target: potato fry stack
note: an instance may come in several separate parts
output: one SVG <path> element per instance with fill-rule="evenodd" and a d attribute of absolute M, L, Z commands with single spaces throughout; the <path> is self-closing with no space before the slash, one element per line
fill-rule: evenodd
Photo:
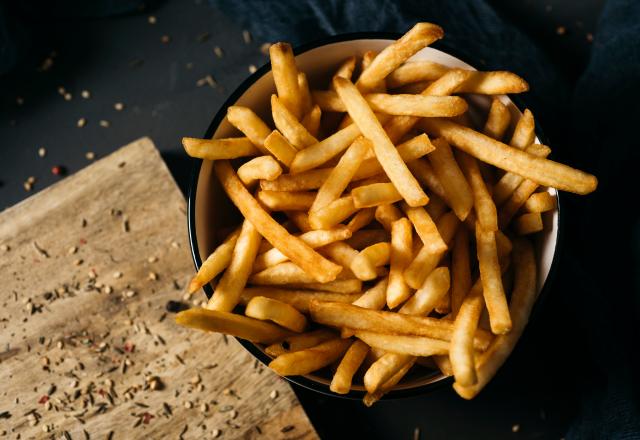
<path fill-rule="evenodd" d="M 269 366 L 280 375 L 304 375 L 320 370 L 332 377 L 330 390 L 341 395 L 364 385 L 366 405 L 371 405 L 429 359 L 445 374 L 455 376 L 454 390 L 465 399 L 472 399 L 488 382 L 509 355 L 523 331 L 536 298 L 536 261 L 530 236 L 544 229 L 544 213 L 554 211 L 557 200 L 546 189 L 550 187 L 585 195 L 597 189 L 596 177 L 548 159 L 549 147 L 535 143 L 535 121 L 529 109 L 513 125 L 504 94 L 526 92 L 529 86 L 521 77 L 506 71 L 483 72 L 454 69 L 429 61 L 410 61 L 414 54 L 445 35 L 435 24 L 418 23 L 404 36 L 377 54 L 369 51 L 360 61 L 355 56 L 344 60 L 329 84 L 322 90 L 310 90 L 305 73 L 298 70 L 290 44 L 276 43 L 269 48 L 276 93 L 271 96 L 272 121 L 263 121 L 249 107 L 229 106 L 226 118 L 238 131 L 238 137 L 223 139 L 182 139 L 188 155 L 210 161 L 226 193 L 245 219 L 204 262 L 188 288 L 192 293 L 210 282 L 215 290 L 206 307 L 180 312 L 176 321 L 184 326 L 229 334 L 259 344 L 272 359 Z M 476 127 L 468 116 L 468 94 L 494 95 L 482 127 Z"/>

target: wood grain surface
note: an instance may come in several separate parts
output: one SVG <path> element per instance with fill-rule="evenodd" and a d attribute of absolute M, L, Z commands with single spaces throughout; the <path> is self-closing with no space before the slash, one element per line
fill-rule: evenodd
<path fill-rule="evenodd" d="M 234 339 L 179 328 L 174 322 L 169 300 L 197 304 L 205 298 L 203 292 L 185 298 L 185 287 L 193 271 L 187 238 L 185 201 L 151 141 L 144 137 L 0 214 L 0 380 L 0 435 L 9 438 L 101 439 L 216 438 L 314 439 L 318 437 L 287 383 L 253 359 Z"/>

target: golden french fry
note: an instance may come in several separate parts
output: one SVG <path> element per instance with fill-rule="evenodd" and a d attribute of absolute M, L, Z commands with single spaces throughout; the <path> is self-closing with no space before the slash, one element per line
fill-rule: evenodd
<path fill-rule="evenodd" d="M 291 283 L 313 283 L 317 281 L 313 276 L 304 271 L 301 267 L 290 261 L 288 261 L 267 268 L 259 272 L 252 274 L 249 279 L 250 283 L 258 285 L 283 285 Z M 344 273 L 340 272 L 337 276 L 337 279 L 346 279 Z"/>
<path fill-rule="evenodd" d="M 277 128 L 292 145 L 298 149 L 302 149 L 318 143 L 317 139 L 311 135 L 308 131 L 280 100 L 277 95 L 273 94 L 271 98 L 272 117 Z"/>
<path fill-rule="evenodd" d="M 355 336 L 370 346 L 382 349 L 392 353 L 415 356 L 430 356 L 447 354 L 449 351 L 449 342 L 426 337 L 394 335 L 364 331 L 356 331 Z"/>
<path fill-rule="evenodd" d="M 305 211 L 310 208 L 316 196 L 316 192 L 292 192 L 278 191 L 260 190 L 257 194 L 257 200 L 272 211 L 293 211 L 300 210 Z"/>
<path fill-rule="evenodd" d="M 322 111 L 327 112 L 346 112 L 346 108 L 343 103 L 339 96 L 332 90 L 312 90 L 311 95 L 314 102 L 320 107 Z M 331 87 L 333 90 L 333 83 Z"/>
<path fill-rule="evenodd" d="M 274 81 L 278 95 L 282 100 L 284 104 L 296 118 L 301 118 L 303 114 L 301 95 L 299 90 L 298 73 L 292 48 L 289 44 L 280 42 L 270 46 L 269 51 Z"/>
<path fill-rule="evenodd" d="M 516 232 L 520 235 L 524 235 L 542 231 L 544 227 L 542 219 L 540 213 L 526 213 L 515 219 L 514 224 L 514 228 Z"/>
<path fill-rule="evenodd" d="M 546 191 L 532 194 L 527 200 L 524 205 L 525 210 L 532 213 L 540 213 L 550 211 L 556 209 L 556 198 Z"/>
<path fill-rule="evenodd" d="M 318 191 L 317 195 L 309 211 L 315 211 L 325 207 L 334 201 L 338 199 L 350 182 L 358 169 L 363 159 L 364 155 L 372 146 L 370 141 L 361 137 L 352 143 L 342 156 L 337 164 L 328 175 L 325 181 Z"/>
<path fill-rule="evenodd" d="M 390 236 L 389 232 L 383 229 L 365 229 L 357 232 L 353 234 L 351 238 L 345 240 L 345 243 L 357 250 L 361 250 L 367 247 L 380 242 L 390 242 Z"/>
<path fill-rule="evenodd" d="M 450 117 L 462 114 L 467 110 L 468 106 L 465 100 L 459 97 L 453 96 L 434 96 L 420 95 L 400 94 L 392 95 L 380 93 L 373 93 L 365 95 L 365 99 L 373 111 L 394 115 L 399 115 L 419 117 Z"/>
<path fill-rule="evenodd" d="M 511 353 L 517 342 L 523 332 L 536 299 L 536 264 L 532 244 L 527 239 L 517 239 L 514 243 L 514 259 L 515 275 L 514 286 L 509 308 L 513 323 L 512 331 L 505 335 L 498 335 L 491 344 L 488 350 L 480 356 L 476 373 L 477 381 L 475 385 L 468 387 L 464 387 L 458 384 L 454 384 L 454 389 L 462 398 L 469 399 L 474 398 L 492 378 Z"/>
<path fill-rule="evenodd" d="M 434 253 L 447 251 L 447 245 L 439 232 L 435 223 L 424 207 L 417 207 L 413 208 L 402 202 L 401 206 L 407 216 L 413 225 L 424 246 Z"/>
<path fill-rule="evenodd" d="M 272 130 L 250 109 L 246 107 L 233 105 L 227 109 L 227 119 L 230 123 L 244 134 L 254 145 L 259 150 L 264 154 L 270 153 L 265 149 L 264 144 L 265 139 L 268 137 Z"/>
<path fill-rule="evenodd" d="M 240 315 L 227 312 L 217 311 L 200 308 L 193 308 L 178 313 L 176 316 L 176 323 L 183 326 L 210 332 L 217 332 L 259 343 L 270 344 L 283 339 L 290 335 L 291 332 L 277 325 Z"/>
<path fill-rule="evenodd" d="M 218 139 L 201 139 L 185 137 L 181 141 L 186 152 L 189 156 L 208 160 L 231 159 L 249 156 L 256 156 L 260 154 L 260 150 L 256 148 L 252 142 L 247 137 Z"/>
<path fill-rule="evenodd" d="M 313 249 L 324 246 L 335 241 L 341 241 L 350 238 L 352 234 L 348 228 L 344 227 L 339 227 L 329 230 L 315 230 L 304 233 L 298 237 Z M 253 266 L 253 272 L 258 272 L 271 266 L 287 261 L 289 258 L 276 248 L 272 248 L 267 251 L 258 255 L 255 260 Z"/>
<path fill-rule="evenodd" d="M 387 352 L 374 362 L 365 373 L 364 380 L 365 389 L 370 393 L 374 393 L 380 389 L 384 384 L 405 366 L 415 361 L 416 357 L 408 354 L 392 353 Z"/>
<path fill-rule="evenodd" d="M 282 340 L 265 347 L 265 352 L 272 357 L 276 357 L 282 354 L 301 350 L 315 346 L 328 340 L 336 338 L 336 333 L 328 329 L 320 329 L 290 336 L 289 336 Z"/>
<path fill-rule="evenodd" d="M 470 386 L 477 382 L 475 367 L 475 352 L 473 348 L 473 337 L 477 328 L 484 306 L 482 281 L 478 280 L 469 292 L 461 305 L 455 320 L 451 343 L 449 356 L 453 372 L 456 382 L 463 386 Z"/>
<path fill-rule="evenodd" d="M 345 339 L 338 338 L 323 342 L 313 347 L 295 352 L 282 354 L 269 363 L 269 367 L 281 376 L 300 375 L 305 375 L 329 365 L 341 357 L 346 351 L 352 342 L 350 339 Z"/>
<path fill-rule="evenodd" d="M 305 73 L 299 72 L 297 76 L 297 80 L 299 93 L 299 98 L 301 109 L 301 118 L 305 116 L 311 112 L 313 105 L 307 78 Z"/>
<path fill-rule="evenodd" d="M 393 91 L 397 93 L 408 94 L 422 94 L 423 91 L 435 81 L 419 81 L 421 82 L 412 83 L 404 85 L 400 87 L 394 89 Z"/>
<path fill-rule="evenodd" d="M 369 351 L 369 346 L 365 343 L 359 340 L 355 340 L 350 346 L 337 368 L 330 385 L 330 390 L 338 394 L 347 394 L 350 390 L 353 377 L 365 359 Z"/>
<path fill-rule="evenodd" d="M 497 140 L 502 140 L 511 120 L 511 115 L 506 105 L 502 103 L 499 97 L 493 97 L 487 120 L 484 126 L 483 133 Z"/>
<path fill-rule="evenodd" d="M 337 262 L 344 267 L 349 267 L 353 259 L 358 255 L 358 251 L 357 251 L 347 244 L 343 242 L 336 242 L 328 245 L 319 250 L 322 254 L 328 257 Z"/>
<path fill-rule="evenodd" d="M 385 307 L 386 296 L 386 292 L 388 285 L 388 278 L 383 278 L 372 287 L 366 291 L 356 300 L 352 304 L 359 307 L 375 310 L 380 310 Z"/>
<path fill-rule="evenodd" d="M 314 290 L 294 289 L 287 289 L 276 287 L 257 286 L 255 287 L 245 288 L 242 292 L 240 298 L 240 304 L 245 305 L 253 298 L 257 296 L 261 296 L 274 299 L 289 304 L 302 313 L 308 313 L 310 304 L 312 300 L 351 303 L 359 298 L 359 293 L 348 294 Z M 291 287 L 296 286 L 293 283 Z"/>
<path fill-rule="evenodd" d="M 518 121 L 515 128 L 510 142 L 510 146 L 523 150 L 533 142 L 535 138 L 535 123 L 533 115 L 529 109 L 526 108 L 522 116 Z"/>
<path fill-rule="evenodd" d="M 437 149 L 428 155 L 427 157 L 438 179 L 444 188 L 447 200 L 458 217 L 462 221 L 466 218 L 473 206 L 474 201 L 471 189 L 455 159 L 449 145 L 445 139 L 439 138 L 432 142 Z"/>
<path fill-rule="evenodd" d="M 365 52 L 362 57 L 361 68 L 361 72 L 367 70 L 374 60 L 377 57 L 378 53 L 370 50 Z M 386 83 L 383 77 L 375 82 L 366 90 L 369 92 L 386 92 Z"/>
<path fill-rule="evenodd" d="M 446 200 L 446 193 L 442 184 L 436 175 L 428 160 L 425 158 L 420 158 L 406 163 L 408 167 L 414 176 L 434 194 L 438 196 L 442 200 Z M 426 207 L 427 211 L 431 203 L 431 199 L 430 202 Z"/>
<path fill-rule="evenodd" d="M 432 359 L 437 366 L 437 367 L 441 372 L 444 376 L 452 376 L 453 372 L 449 356 L 445 355 L 437 355 L 427 359 Z"/>
<path fill-rule="evenodd" d="M 399 219 L 403 217 L 402 212 L 393 204 L 383 204 L 385 205 L 380 205 L 375 208 L 375 218 L 387 231 L 391 231 L 392 223 Z"/>
<path fill-rule="evenodd" d="M 395 184 L 388 182 L 390 183 L 375 183 L 356 187 L 351 192 L 355 208 L 364 208 L 390 204 L 403 199 L 402 197 L 394 185 Z"/>
<path fill-rule="evenodd" d="M 314 105 L 310 111 L 305 115 L 301 122 L 301 123 L 306 129 L 314 138 L 318 136 L 321 121 L 322 111 L 318 105 Z"/>
<path fill-rule="evenodd" d="M 413 366 L 415 363 L 415 357 L 412 357 L 409 361 L 404 364 L 399 370 L 385 382 L 380 386 L 379 385 L 378 390 L 372 393 L 367 393 L 363 399 L 363 403 L 368 407 L 371 407 L 372 405 L 383 397 L 383 395 L 392 390 L 402 379 Z"/>
<path fill-rule="evenodd" d="M 301 191 L 320 188 L 327 178 L 331 171 L 331 168 L 321 168 L 319 169 L 314 169 L 297 174 L 283 174 L 273 181 L 265 181 L 261 182 L 261 188 L 265 190 L 280 191 Z"/>
<path fill-rule="evenodd" d="M 251 268 L 255 259 L 262 237 L 255 226 L 249 221 L 245 220 L 235 245 L 229 265 L 223 275 L 216 287 L 213 294 L 209 300 L 206 307 L 211 310 L 229 312 L 233 310 L 239 301 L 240 295 L 245 286 L 251 272 Z"/>
<path fill-rule="evenodd" d="M 343 61 L 336 71 L 333 76 L 339 76 L 347 79 L 351 79 L 356 66 L 356 56 L 350 56 Z"/>
<path fill-rule="evenodd" d="M 334 80 L 336 90 L 346 106 L 350 115 L 365 136 L 374 143 L 374 151 L 378 160 L 398 191 L 410 206 L 422 206 L 428 202 L 428 198 L 416 180 L 408 169 L 380 123 L 358 90 L 350 81 L 336 76 Z"/>
<path fill-rule="evenodd" d="M 265 139 L 263 144 L 265 149 L 288 168 L 293 160 L 298 150 L 287 141 L 278 130 L 273 130 Z M 271 188 L 263 188 L 267 190 Z"/>
<path fill-rule="evenodd" d="M 450 285 L 450 270 L 446 267 L 438 267 L 430 273 L 421 287 L 408 300 L 399 310 L 399 313 L 404 314 L 421 316 L 430 314 L 444 295 L 449 291 Z"/>
<path fill-rule="evenodd" d="M 512 244 L 510 240 L 502 231 L 499 230 L 495 232 L 496 243 L 498 255 L 499 259 L 511 253 L 512 249 Z"/>
<path fill-rule="evenodd" d="M 287 284 L 287 288 L 313 290 L 324 292 L 328 292 L 339 293 L 348 295 L 349 294 L 360 293 L 362 290 L 362 281 L 357 279 L 348 279 L 344 280 L 338 280 L 326 283 L 291 283 Z"/>
<path fill-rule="evenodd" d="M 483 293 L 484 298 L 489 315 L 492 333 L 497 334 L 503 334 L 509 332 L 512 326 L 502 280 L 496 245 L 495 233 L 490 231 L 483 230 L 480 225 L 476 225 L 476 233 L 477 253 Z"/>
<path fill-rule="evenodd" d="M 274 299 L 261 296 L 256 296 L 251 299 L 246 306 L 245 311 L 246 316 L 265 321 L 266 320 L 272 321 L 280 326 L 298 333 L 302 332 L 307 325 L 307 321 L 305 317 L 293 307 L 286 303 Z"/>
<path fill-rule="evenodd" d="M 529 90 L 528 83 L 523 79 L 514 73 L 506 71 L 495 71 L 487 72 L 473 71 L 469 79 L 463 83 L 457 91 L 460 93 L 468 93 L 492 95 L 519 93 L 525 92 Z"/>
<path fill-rule="evenodd" d="M 321 209 L 311 212 L 309 216 L 309 222 L 314 229 L 330 229 L 356 212 L 358 208 L 355 207 L 353 198 L 350 196 L 346 196 L 333 201 L 333 202 Z"/>
<path fill-rule="evenodd" d="M 273 180 L 282 174 L 282 168 L 272 156 L 261 156 L 253 159 L 240 166 L 237 171 L 238 176 L 245 186 L 250 186 L 258 180 L 264 179 L 265 180 Z"/>
<path fill-rule="evenodd" d="M 429 23 L 417 23 L 412 29 L 405 34 L 398 40 L 380 52 L 366 69 L 362 73 L 357 83 L 359 89 L 363 91 L 371 90 L 378 82 L 383 80 L 400 65 L 418 51 L 444 36 L 444 32 L 439 26 Z"/>
<path fill-rule="evenodd" d="M 299 239 L 290 234 L 269 215 L 251 195 L 242 184 L 228 161 L 215 161 L 213 167 L 226 193 L 247 220 L 251 222 L 260 234 L 290 259 L 313 277 L 314 281 L 325 282 L 333 281 L 343 268 L 324 258 Z"/>
<path fill-rule="evenodd" d="M 456 157 L 464 172 L 465 176 L 471 187 L 474 202 L 473 202 L 477 220 L 484 230 L 491 231 L 498 231 L 497 209 L 491 195 L 488 190 L 482 175 L 476 159 L 460 151 L 456 151 Z"/>
<path fill-rule="evenodd" d="M 353 233 L 363 228 L 368 225 L 373 221 L 375 214 L 375 208 L 366 208 L 358 211 L 352 218 L 347 225 L 347 228 Z"/>
<path fill-rule="evenodd" d="M 507 200 L 525 179 L 520 175 L 507 171 L 493 187 L 493 197 L 496 205 L 500 206 Z M 545 145 L 531 144 L 524 150 L 527 152 L 537 157 L 546 158 L 551 153 L 551 149 Z"/>
<path fill-rule="evenodd" d="M 485 162 L 507 171 L 513 172 L 544 186 L 550 186 L 558 189 L 580 194 L 587 194 L 594 191 L 597 186 L 597 178 L 587 173 L 553 161 L 537 157 L 515 148 L 511 147 L 473 130 L 441 118 L 424 118 L 421 123 L 423 128 L 430 134 L 444 137 L 447 141 L 469 154 Z"/>
<path fill-rule="evenodd" d="M 463 227 L 457 230 L 451 256 L 451 313 L 453 318 L 455 318 L 464 299 L 471 287 L 471 273 L 468 229 Z"/>
<path fill-rule="evenodd" d="M 224 242 L 217 247 L 201 265 L 197 273 L 190 282 L 188 289 L 189 293 L 193 293 L 212 280 L 228 266 L 231 260 L 234 249 L 240 232 L 240 227 L 226 238 Z"/>
<path fill-rule="evenodd" d="M 373 245 L 369 246 L 358 253 L 351 263 L 350 268 L 358 279 L 365 281 L 377 278 L 376 267 L 387 265 L 390 258 L 390 244 L 387 242 L 381 242 Z"/>
<path fill-rule="evenodd" d="M 411 295 L 411 291 L 404 278 L 403 274 L 404 270 L 412 260 L 412 229 L 410 221 L 406 218 L 400 218 L 392 223 L 391 232 L 391 248 L 389 278 L 386 294 L 386 299 L 388 307 L 392 309 L 405 301 Z"/>
<path fill-rule="evenodd" d="M 387 76 L 386 81 L 388 87 L 394 89 L 409 84 L 425 81 L 431 81 L 436 80 L 450 70 L 449 67 L 430 61 L 410 61 L 412 62 L 407 62 L 397 68 Z M 424 86 L 420 91 L 424 90 Z"/>
<path fill-rule="evenodd" d="M 319 142 L 298 152 L 290 166 L 290 172 L 294 174 L 313 169 L 331 159 L 346 149 L 360 134 L 360 130 L 356 124 L 351 124 Z"/>
<path fill-rule="evenodd" d="M 505 229 L 516 214 L 529 198 L 538 189 L 539 184 L 531 180 L 525 179 L 517 188 L 510 197 L 500 208 L 498 219 L 499 225 L 501 229 Z"/>

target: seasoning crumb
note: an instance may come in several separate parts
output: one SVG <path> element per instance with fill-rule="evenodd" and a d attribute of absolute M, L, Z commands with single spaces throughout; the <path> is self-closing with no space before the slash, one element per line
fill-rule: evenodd
<path fill-rule="evenodd" d="M 65 87 L 61 86 L 60 85 L 57 89 L 57 90 L 60 95 L 64 95 L 66 92 L 66 91 Z"/>
<path fill-rule="evenodd" d="M 8 252 L 10 250 L 10 246 L 5 244 L 1 244 L 3 245 L 0 245 L 0 250 L 4 252 Z"/>
<path fill-rule="evenodd" d="M 178 242 L 176 241 L 172 241 L 171 244 L 172 247 L 175 248 L 179 248 L 180 246 Z"/>
<path fill-rule="evenodd" d="M 213 438 L 216 438 L 220 436 L 222 432 L 222 431 L 218 429 L 214 429 L 211 434 Z"/>
<path fill-rule="evenodd" d="M 153 263 L 157 261 L 159 259 L 155 256 L 150 256 L 152 257 L 149 257 L 147 261 L 149 262 L 147 263 Z"/>
<path fill-rule="evenodd" d="M 88 160 L 93 160 L 95 157 L 95 153 L 91 151 L 90 151 L 85 154 L 85 158 Z"/>
<path fill-rule="evenodd" d="M 191 409 L 193 407 L 193 403 L 190 401 L 185 401 L 184 403 L 184 407 L 187 409 Z"/>
<path fill-rule="evenodd" d="M 207 403 L 202 403 L 200 407 L 200 411 L 203 413 L 205 413 L 207 412 L 209 408 Z"/>
<path fill-rule="evenodd" d="M 91 96 L 90 92 L 87 90 L 82 90 L 81 95 L 82 98 L 85 99 L 89 99 Z"/>
<path fill-rule="evenodd" d="M 224 55 L 223 49 L 218 46 L 216 46 L 214 48 L 214 52 L 215 54 L 218 58 L 222 58 Z"/>
<path fill-rule="evenodd" d="M 242 33 L 243 40 L 245 44 L 247 44 L 251 43 L 252 39 L 251 33 L 247 30 L 243 30 Z"/>
<path fill-rule="evenodd" d="M 41 157 L 41 158 L 46 156 L 46 149 L 44 147 L 40 147 L 38 150 L 38 156 Z"/>
<path fill-rule="evenodd" d="M 63 97 L 65 101 L 71 101 L 72 99 L 72 94 L 67 92 L 67 93 L 64 94 Z"/>
<path fill-rule="evenodd" d="M 520 428 L 520 425 L 518 424 L 514 424 L 512 427 L 512 432 L 515 433 L 519 432 Z"/>
<path fill-rule="evenodd" d="M 558 26 L 556 29 L 556 33 L 561 36 L 566 34 L 566 27 L 564 26 Z"/>
<path fill-rule="evenodd" d="M 75 246 L 73 246 L 69 248 L 67 253 L 71 255 L 71 254 L 75 254 L 77 252 L 78 248 Z"/>
<path fill-rule="evenodd" d="M 118 271 L 113 273 L 113 278 L 118 279 L 122 277 L 123 275 L 123 273 Z"/>
<path fill-rule="evenodd" d="M 170 43 L 171 39 L 172 38 L 168 35 L 164 35 L 161 37 L 161 41 L 163 44 L 167 44 Z"/>
<path fill-rule="evenodd" d="M 64 347 L 64 342 L 62 341 L 58 341 L 57 344 L 57 348 L 59 349 L 63 349 Z"/>
<path fill-rule="evenodd" d="M 257 71 L 257 67 L 254 65 L 252 64 L 248 66 L 248 68 L 249 72 L 253 74 L 254 73 Z"/>
<path fill-rule="evenodd" d="M 277 398 L 278 396 L 278 391 L 274 389 L 270 392 L 269 397 L 273 400 Z"/>
<path fill-rule="evenodd" d="M 133 290 L 127 290 L 123 292 L 123 296 L 127 298 L 131 298 L 137 294 L 137 292 Z"/>
<path fill-rule="evenodd" d="M 32 187 L 32 184 L 27 181 L 23 183 L 23 186 L 26 191 L 31 191 Z"/>
<path fill-rule="evenodd" d="M 148 18 L 148 23 L 151 24 L 155 24 L 157 23 L 157 19 L 154 15 L 150 15 Z"/>
<path fill-rule="evenodd" d="M 210 75 L 206 75 L 205 77 L 201 78 L 196 81 L 196 85 L 197 87 L 201 87 L 207 85 L 208 85 L 213 88 L 217 86 L 217 83 L 214 78 Z"/>
<path fill-rule="evenodd" d="M 86 118 L 83 117 L 83 118 L 78 119 L 77 123 L 77 127 L 81 128 L 85 126 L 87 122 Z"/>
<path fill-rule="evenodd" d="M 201 378 L 199 375 L 195 375 L 197 376 L 193 376 L 190 380 L 190 383 L 194 385 L 200 384 Z"/>
<path fill-rule="evenodd" d="M 110 125 L 109 121 L 105 120 L 100 120 L 99 123 L 100 126 L 104 128 L 106 128 L 110 127 Z"/>
<path fill-rule="evenodd" d="M 293 425 L 288 425 L 284 427 L 280 430 L 282 434 L 283 433 L 289 432 L 295 429 L 295 426 Z"/>
<path fill-rule="evenodd" d="M 81 259 L 76 259 L 73 264 L 76 266 L 82 265 L 83 264 L 83 260 Z"/>
<path fill-rule="evenodd" d="M 158 280 L 158 275 L 154 272 L 150 272 L 148 275 L 148 279 L 154 281 Z"/>

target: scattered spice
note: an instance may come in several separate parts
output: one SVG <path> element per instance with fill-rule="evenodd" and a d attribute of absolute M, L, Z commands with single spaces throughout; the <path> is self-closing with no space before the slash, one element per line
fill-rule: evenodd
<path fill-rule="evenodd" d="M 60 176 L 66 174 L 65 168 L 62 166 L 56 165 L 51 168 L 51 171 L 53 175 Z"/>
<path fill-rule="evenodd" d="M 64 100 L 67 101 L 71 101 L 72 99 L 72 94 L 70 93 L 65 93 L 63 96 Z"/>
<path fill-rule="evenodd" d="M 95 157 L 95 153 L 90 151 L 85 154 L 85 158 L 88 160 L 93 160 Z"/>
<path fill-rule="evenodd" d="M 154 281 L 158 280 L 158 275 L 154 272 L 149 272 L 148 277 L 148 279 Z"/>
<path fill-rule="evenodd" d="M 82 117 L 77 122 L 77 127 L 81 128 L 85 126 L 87 122 L 86 118 Z"/>
<path fill-rule="evenodd" d="M 215 438 L 219 437 L 221 435 L 222 431 L 218 429 L 214 429 L 212 432 L 212 437 Z"/>
<path fill-rule="evenodd" d="M 286 433 L 291 431 L 295 429 L 295 426 L 293 425 L 288 425 L 284 427 L 279 431 L 282 433 Z"/>
<path fill-rule="evenodd" d="M 124 104 L 121 102 L 116 102 L 114 105 L 114 109 L 117 111 L 122 111 L 124 108 Z"/>
<path fill-rule="evenodd" d="M 74 260 L 73 264 L 76 266 L 82 265 L 83 264 L 83 260 L 81 259 L 78 259 Z"/>
<path fill-rule="evenodd" d="M 154 263 L 159 259 L 155 256 L 152 256 L 147 259 L 148 263 Z"/>
<path fill-rule="evenodd" d="M 243 40 L 245 44 L 247 44 L 251 43 L 252 39 L 252 37 L 249 31 L 247 30 L 243 30 L 242 33 Z"/>
<path fill-rule="evenodd" d="M 46 149 L 44 147 L 40 147 L 38 150 L 38 156 L 41 157 L 41 158 L 46 156 Z"/>
<path fill-rule="evenodd" d="M 196 86 L 198 87 L 202 87 L 206 85 L 208 85 L 213 88 L 217 86 L 217 83 L 214 78 L 210 75 L 206 75 L 205 77 L 201 78 L 196 81 Z"/>
<path fill-rule="evenodd" d="M 75 246 L 73 246 L 69 248 L 67 252 L 69 255 L 74 254 L 77 252 L 78 248 Z"/>
<path fill-rule="evenodd" d="M 122 228 L 123 232 L 128 233 L 130 229 L 129 225 L 129 221 L 127 217 L 124 217 L 122 221 Z"/>
<path fill-rule="evenodd" d="M 157 19 L 156 16 L 152 15 L 151 15 L 149 16 L 148 17 L 148 23 L 151 24 L 155 24 L 157 23 Z"/>
<path fill-rule="evenodd" d="M 278 396 L 278 391 L 274 389 L 270 392 L 269 397 L 273 400 L 275 400 Z"/>
<path fill-rule="evenodd" d="M 123 275 L 122 272 L 121 272 L 118 271 L 113 273 L 113 278 L 117 279 L 122 278 Z"/>
<path fill-rule="evenodd" d="M 0 250 L 4 252 L 8 252 L 10 250 L 10 246 L 6 245 L 7 244 L 3 244 L 1 245 L 0 246 Z"/>
<path fill-rule="evenodd" d="M 193 403 L 190 401 L 185 401 L 184 403 L 184 407 L 187 409 L 191 409 L 193 407 Z"/>
<path fill-rule="evenodd" d="M 206 413 L 207 412 L 209 408 L 207 403 L 202 403 L 200 406 L 200 410 L 202 413 Z"/>
<path fill-rule="evenodd" d="M 190 307 L 186 304 L 178 301 L 176 301 L 171 300 L 166 303 L 165 309 L 166 307 L 167 312 L 173 313 L 177 313 L 184 310 L 186 310 Z"/>
<path fill-rule="evenodd" d="M 83 99 L 89 99 L 91 96 L 90 92 L 87 90 L 82 90 L 81 95 Z"/>
<path fill-rule="evenodd" d="M 36 241 L 33 241 L 32 244 L 33 247 L 40 257 L 49 258 L 49 256 L 47 252 L 38 245 Z"/>
<path fill-rule="evenodd" d="M 109 121 L 105 120 L 100 120 L 99 123 L 100 127 L 106 128 L 110 127 L 110 125 Z"/>
<path fill-rule="evenodd" d="M 252 64 L 248 66 L 248 68 L 249 72 L 253 74 L 254 73 L 257 71 L 257 67 L 254 65 Z"/>
<path fill-rule="evenodd" d="M 218 58 L 222 58 L 224 55 L 223 49 L 218 46 L 216 46 L 214 48 L 214 52 L 215 54 Z"/>

